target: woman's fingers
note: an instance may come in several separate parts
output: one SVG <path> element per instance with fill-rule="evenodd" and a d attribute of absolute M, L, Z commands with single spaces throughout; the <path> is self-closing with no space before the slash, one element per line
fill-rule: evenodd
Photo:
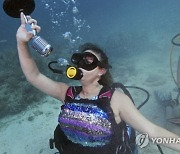
<path fill-rule="evenodd" d="M 24 25 L 25 25 L 27 21 L 29 25 L 30 23 L 32 30 L 35 30 L 35 32 L 33 31 L 29 31 L 29 33 L 34 34 L 35 36 L 35 34 L 40 32 L 41 28 L 41 27 L 37 25 L 37 20 L 33 19 L 29 16 L 25 16 L 23 12 L 21 12 L 21 24 Z"/>
<path fill-rule="evenodd" d="M 24 14 L 22 11 L 20 15 L 21 20 L 21 24 L 24 25 L 25 25 L 25 21 Z"/>
<path fill-rule="evenodd" d="M 41 29 L 41 27 L 37 25 L 37 20 L 33 19 L 29 16 L 26 16 L 28 23 L 29 24 L 30 24 L 32 29 L 35 30 L 35 33 L 33 31 L 29 32 L 34 34 L 36 33 L 39 33 Z"/>
<path fill-rule="evenodd" d="M 37 25 L 37 21 L 34 19 L 30 18 L 29 20 L 28 18 L 28 23 L 30 24 L 34 24 Z"/>
<path fill-rule="evenodd" d="M 41 27 L 37 25 L 33 25 L 30 27 L 38 33 L 40 32 L 41 28 Z"/>

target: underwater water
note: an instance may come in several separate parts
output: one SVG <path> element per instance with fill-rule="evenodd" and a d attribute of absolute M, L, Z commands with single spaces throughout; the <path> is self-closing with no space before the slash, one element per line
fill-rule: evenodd
<path fill-rule="evenodd" d="M 128 85 L 138 86 L 147 90 L 150 94 L 150 98 L 140 111 L 145 116 L 151 121 L 180 135 L 180 130 L 177 124 L 167 123 L 167 107 L 171 103 L 171 99 L 176 99 L 178 92 L 177 87 L 173 80 L 170 70 L 170 53 L 172 49 L 172 45 L 171 40 L 175 35 L 180 33 L 180 0 L 81 0 L 35 0 L 36 6 L 31 16 L 36 19 L 41 27 L 41 31 L 38 35 L 42 36 L 46 40 L 53 46 L 53 52 L 47 57 L 42 57 L 30 47 L 31 52 L 40 70 L 49 77 L 57 81 L 62 81 L 71 85 L 78 84 L 76 81 L 70 80 L 63 76 L 52 73 L 47 66 L 49 61 L 56 60 L 61 57 L 69 60 L 73 52 L 77 51 L 80 44 L 91 42 L 100 45 L 106 52 L 113 67 L 111 72 L 115 81 Z M 20 24 L 20 20 L 15 18 L 9 17 L 2 8 L 4 0 L 0 0 L 0 86 L 0 140 L 4 139 L 4 141 L 0 141 L 0 154 L 9 154 L 34 153 L 49 153 L 47 143 L 42 143 L 42 140 L 48 140 L 52 135 L 57 122 L 56 118 L 58 115 L 61 102 L 48 97 L 30 85 L 23 74 L 18 59 L 16 43 L 16 32 Z M 177 65 L 180 54 L 180 47 L 174 45 L 172 60 L 172 70 L 177 81 Z M 129 89 L 138 106 L 142 102 L 146 99 L 146 95 L 142 92 L 136 89 Z M 21 136 L 22 140 L 18 142 L 17 147 L 13 146 L 12 142 L 9 138 L 19 137 L 18 134 L 25 133 L 23 127 L 31 132 L 28 137 L 30 141 L 25 144 L 26 139 Z M 150 145 L 145 149 L 140 149 L 140 153 L 158 153 L 157 147 Z M 180 112 L 179 104 L 172 109 L 173 117 L 178 117 Z M 42 125 L 42 129 L 35 126 L 42 123 L 44 119 L 48 119 L 48 123 Z M 13 128 L 17 128 L 18 132 L 7 135 Z M 177 153 L 166 148 L 162 149 L 170 153 Z M 41 132 L 45 132 L 46 135 L 42 137 Z M 37 134 L 38 129 L 42 130 Z M 52 131 L 48 133 L 44 131 Z M 31 145 L 31 143 L 38 143 Z"/>

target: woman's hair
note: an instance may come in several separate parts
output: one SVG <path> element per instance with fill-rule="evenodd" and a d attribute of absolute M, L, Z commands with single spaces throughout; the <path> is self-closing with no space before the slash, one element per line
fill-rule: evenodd
<path fill-rule="evenodd" d="M 99 55 L 100 55 L 100 60 L 103 65 L 107 67 L 103 67 L 107 70 L 105 74 L 101 76 L 101 79 L 97 82 L 100 82 L 98 83 L 104 86 L 111 86 L 113 83 L 113 79 L 110 73 L 109 68 L 111 68 L 111 65 L 109 65 L 108 58 L 104 51 L 97 45 L 95 44 L 90 43 L 86 43 L 82 45 L 79 48 L 79 52 L 83 52 L 87 50 L 91 50 Z"/>

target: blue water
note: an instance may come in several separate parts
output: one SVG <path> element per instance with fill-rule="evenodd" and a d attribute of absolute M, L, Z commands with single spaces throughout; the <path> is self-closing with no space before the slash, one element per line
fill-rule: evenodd
<path fill-rule="evenodd" d="M 62 34 L 69 30 L 72 33 L 74 38 L 78 36 L 82 37 L 83 42 L 92 41 L 103 45 L 109 34 L 114 32 L 114 35 L 118 34 L 127 35 L 127 33 L 133 33 L 133 35 L 138 35 L 138 37 L 143 37 L 140 35 L 146 35 L 147 38 L 153 33 L 161 35 L 165 32 L 167 37 L 170 37 L 179 32 L 179 20 L 178 16 L 179 12 L 179 0 L 154 0 L 150 1 L 138 0 L 135 1 L 131 0 L 114 0 L 110 1 L 106 0 L 94 0 L 90 1 L 86 0 L 80 1 L 76 0 L 75 4 L 71 1 L 67 4 L 61 1 L 63 0 L 58 1 L 52 0 L 41 0 L 36 2 L 36 7 L 34 11 L 31 15 L 32 17 L 37 19 L 39 24 L 42 28 L 41 35 L 48 39 L 54 46 L 57 52 L 56 45 L 58 44 L 62 44 Z M 15 34 L 17 29 L 19 25 L 19 19 L 14 19 L 6 15 L 1 6 L 0 12 L 1 16 L 0 17 L 1 39 L 6 40 L 10 43 L 15 47 Z M 77 27 L 73 25 L 73 17 L 75 17 L 78 19 L 85 20 L 85 24 L 81 23 L 83 27 L 77 33 Z M 76 15 L 72 13 L 72 9 L 75 5 L 79 11 Z M 67 12 L 60 16 L 60 12 L 64 12 L 67 8 Z M 133 45 L 137 43 L 133 40 Z M 143 43 L 148 43 L 146 39 Z M 2 7 L 3 0 L 0 2 Z M 87 28 L 88 25 L 92 28 Z"/>
<path fill-rule="evenodd" d="M 172 37 L 179 33 L 180 33 L 180 20 L 179 16 L 180 12 L 180 0 L 73 0 L 35 0 L 36 6 L 34 11 L 31 15 L 31 17 L 36 19 L 41 27 L 41 32 L 38 34 L 48 41 L 54 48 L 53 53 L 47 58 L 43 58 L 30 47 L 30 49 L 37 63 L 40 70 L 45 74 L 55 80 L 71 83 L 72 82 L 63 77 L 53 74 L 48 69 L 47 64 L 50 60 L 54 60 L 60 57 L 70 58 L 73 52 L 77 51 L 79 45 L 88 42 L 99 44 L 103 48 L 104 48 L 114 69 L 113 75 L 125 84 L 131 81 L 130 77 L 125 74 L 135 77 L 134 76 L 138 75 L 137 71 L 135 67 L 136 63 L 142 60 L 139 56 L 144 55 L 148 56 L 157 55 L 149 61 L 151 66 L 152 64 L 152 71 L 148 71 L 150 75 L 153 70 L 155 61 L 167 65 L 162 65 L 162 70 L 166 70 L 166 74 L 162 75 L 172 83 L 171 87 L 176 87 L 173 82 L 172 78 L 168 69 L 169 65 L 168 61 L 169 56 L 168 53 L 172 45 L 171 42 Z M 33 104 L 39 103 L 40 101 L 45 95 L 34 88 L 27 82 L 21 70 L 18 59 L 16 43 L 16 32 L 20 24 L 20 20 L 15 18 L 9 17 L 4 11 L 2 7 L 4 0 L 0 0 L 0 9 L 0 119 L 10 115 L 14 115 L 23 111 Z M 123 69 L 120 72 L 117 67 L 125 62 L 127 66 L 127 70 Z M 142 85 L 150 80 L 142 78 Z M 151 85 L 146 87 L 153 93 L 153 89 Z M 142 70 L 147 70 L 147 69 L 142 62 Z M 64 35 L 68 33 L 70 34 L 67 39 Z M 159 87 L 163 86 L 162 82 L 161 84 L 155 86 Z M 177 52 L 176 58 L 180 55 Z M 136 80 L 132 82 L 136 85 Z"/>

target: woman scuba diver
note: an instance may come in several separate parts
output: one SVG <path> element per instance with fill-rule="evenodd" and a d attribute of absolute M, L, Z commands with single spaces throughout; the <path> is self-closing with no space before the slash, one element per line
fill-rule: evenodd
<path fill-rule="evenodd" d="M 43 92 L 63 102 L 60 114 L 58 120 L 59 123 L 55 131 L 55 138 L 56 146 L 61 154 L 104 154 L 135 153 L 136 146 L 130 142 L 126 144 L 126 139 L 123 138 L 128 134 L 123 130 L 124 123 L 126 123 L 139 132 L 143 134 L 148 134 L 150 138 L 155 137 L 165 137 L 178 138 L 179 136 L 169 131 L 154 124 L 148 120 L 137 110 L 132 101 L 126 94 L 120 92 L 112 87 L 112 79 L 109 70 L 111 67 L 107 57 L 101 49 L 95 45 L 89 43 L 82 46 L 79 53 L 74 54 L 72 57 L 72 62 L 76 65 L 78 69 L 82 71 L 83 76 L 80 80 L 81 86 L 70 86 L 64 83 L 54 81 L 40 73 L 36 64 L 29 52 L 28 43 L 34 35 L 30 32 L 27 32 L 25 27 L 24 14 L 21 12 L 21 25 L 18 30 L 16 35 L 17 39 L 17 45 L 20 63 L 22 69 L 27 80 L 34 86 Z M 37 21 L 28 16 L 28 23 L 30 24 L 34 23 L 32 29 L 39 33 L 40 28 L 37 24 Z M 180 151 L 180 144 L 163 144 L 164 146 Z"/>

